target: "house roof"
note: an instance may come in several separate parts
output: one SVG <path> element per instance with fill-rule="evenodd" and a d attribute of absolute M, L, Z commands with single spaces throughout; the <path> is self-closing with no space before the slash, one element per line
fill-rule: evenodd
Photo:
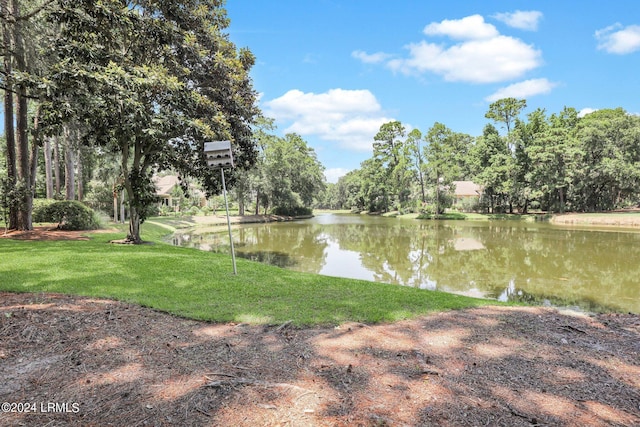
<path fill-rule="evenodd" d="M 175 175 L 167 175 L 162 177 L 158 176 L 154 176 L 153 180 L 157 190 L 156 194 L 161 197 L 163 196 L 170 197 L 173 190 L 176 186 L 180 187 L 180 182 L 179 178 Z M 190 184 L 189 190 L 192 196 L 201 197 L 206 197 L 203 191 Z"/>
<path fill-rule="evenodd" d="M 477 196 L 481 195 L 482 191 L 483 191 L 482 186 L 478 185 L 471 181 L 453 181 L 455 188 L 454 195 L 458 197 L 462 197 Z"/>
<path fill-rule="evenodd" d="M 177 176 L 173 175 L 166 175 L 168 176 L 158 177 L 159 176 L 154 177 L 154 183 L 157 189 L 157 195 L 170 195 L 171 192 L 176 185 L 179 185 L 179 181 Z"/>

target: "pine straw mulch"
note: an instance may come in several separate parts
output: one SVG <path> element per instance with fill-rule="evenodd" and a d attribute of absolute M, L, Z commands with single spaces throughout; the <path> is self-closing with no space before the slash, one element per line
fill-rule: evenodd
<path fill-rule="evenodd" d="M 337 327 L 295 328 L 286 323 L 278 326 L 252 326 L 244 324 L 215 324 L 184 319 L 138 306 L 114 301 L 50 294 L 0 294 L 0 402 L 36 402 L 36 413 L 0 413 L 1 426 L 396 426 L 435 425 L 452 426 L 561 426 L 640 425 L 640 317 L 620 314 L 578 315 L 540 307 L 512 308 L 489 307 L 442 313 L 407 321 L 381 325 L 344 324 Z M 50 402 L 59 404 L 57 409 L 47 409 Z"/>

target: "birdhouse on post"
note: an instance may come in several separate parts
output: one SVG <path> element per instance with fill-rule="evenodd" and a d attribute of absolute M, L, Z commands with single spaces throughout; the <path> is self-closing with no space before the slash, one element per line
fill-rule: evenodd
<path fill-rule="evenodd" d="M 215 169 L 232 168 L 234 167 L 230 141 L 217 141 L 213 142 L 206 142 L 204 145 L 204 150 L 206 157 L 208 167 Z"/>
<path fill-rule="evenodd" d="M 230 141 L 216 141 L 212 142 L 206 142 L 204 145 L 204 154 L 205 152 L 208 167 L 212 169 L 220 169 L 224 196 L 230 246 L 231 251 L 234 275 L 237 274 L 236 261 L 229 214 L 226 185 L 225 181 L 224 168 L 232 168 L 234 167 Z"/>

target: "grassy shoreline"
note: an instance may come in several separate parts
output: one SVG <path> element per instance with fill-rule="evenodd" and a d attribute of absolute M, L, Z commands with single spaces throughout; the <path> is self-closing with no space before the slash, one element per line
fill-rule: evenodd
<path fill-rule="evenodd" d="M 151 219 L 143 225 L 142 237 L 154 244 L 133 246 L 108 244 L 110 240 L 121 238 L 125 232 L 125 226 L 117 226 L 109 232 L 91 233 L 89 241 L 24 241 L 0 239 L 0 291 L 42 293 L 57 293 L 114 299 L 137 304 L 188 318 L 218 322 L 238 322 L 256 324 L 279 324 L 290 321 L 299 326 L 333 325 L 348 321 L 371 323 L 389 322 L 416 317 L 434 312 L 489 305 L 499 305 L 498 301 L 478 299 L 446 293 L 364 281 L 297 272 L 238 258 L 238 276 L 233 276 L 230 256 L 163 244 L 165 237 L 176 230 L 201 226 L 203 221 L 210 226 L 226 224 L 226 217 L 186 218 Z M 566 214 L 561 217 L 574 221 L 570 225 L 583 225 L 629 227 L 629 223 L 640 225 L 640 212 L 598 214 Z M 512 219 L 504 215 L 499 217 L 466 213 L 465 220 Z M 397 216 L 401 219 L 417 219 L 417 214 Z M 531 216 L 518 216 L 520 220 L 533 220 Z"/>
<path fill-rule="evenodd" d="M 562 225 L 601 226 L 612 226 L 626 228 L 633 228 L 640 227 L 640 211 L 633 211 L 629 212 L 586 213 L 544 214 L 494 214 L 460 213 L 454 212 L 436 216 L 434 215 L 420 215 L 415 213 L 400 215 L 388 215 L 403 219 L 438 220 L 456 220 L 479 221 L 508 220 L 514 220 L 526 222 L 547 221 L 553 224 Z"/>
<path fill-rule="evenodd" d="M 545 221 L 559 225 L 575 225 L 582 226 L 634 228 L 640 227 L 640 210 L 625 212 L 546 214 L 542 213 L 524 214 L 488 214 L 452 212 L 437 216 L 414 213 L 402 214 L 396 211 L 383 214 L 384 217 L 391 217 L 404 220 L 455 220 L 478 221 L 514 220 L 526 222 Z M 217 216 L 185 217 L 156 217 L 149 219 L 148 223 L 164 227 L 173 232 L 178 230 L 198 227 L 209 232 L 226 231 L 226 216 L 222 215 Z M 274 221 L 267 216 L 261 215 L 249 215 L 241 217 L 236 215 L 231 217 L 232 228 L 243 223 L 258 223 Z M 325 210 L 314 210 L 315 215 L 330 214 L 349 214 L 358 215 L 345 210 Z M 297 218 L 288 218 L 289 221 Z"/>
<path fill-rule="evenodd" d="M 163 244 L 162 239 L 169 229 L 160 225 L 144 223 L 142 237 L 154 244 L 140 245 L 116 245 L 107 242 L 122 237 L 123 231 L 116 233 L 90 233 L 88 241 L 25 241 L 0 239 L 0 291 L 14 292 L 57 293 L 114 299 L 142 305 L 188 318 L 218 322 L 238 322 L 256 324 L 279 324 L 290 321 L 299 326 L 333 325 L 348 321 L 370 323 L 391 322 L 415 317 L 433 312 L 489 305 L 499 305 L 498 301 L 478 299 L 445 293 L 364 281 L 297 272 L 238 258 L 238 275 L 233 275 L 230 256 Z"/>

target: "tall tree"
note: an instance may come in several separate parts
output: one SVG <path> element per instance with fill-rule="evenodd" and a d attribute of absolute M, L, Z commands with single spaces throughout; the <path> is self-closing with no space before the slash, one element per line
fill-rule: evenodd
<path fill-rule="evenodd" d="M 386 188 L 389 193 L 389 198 L 395 198 L 400 205 L 404 204 L 407 198 L 410 193 L 408 184 L 411 180 L 413 170 L 411 168 L 410 152 L 403 139 L 406 133 L 405 128 L 400 121 L 392 121 L 382 125 L 374 138 L 373 148 L 374 156 L 379 162 L 378 163 L 385 171 Z M 388 206 L 383 209 L 387 211 Z"/>
<path fill-rule="evenodd" d="M 424 138 L 427 144 L 424 149 L 428 167 L 429 173 L 428 177 L 433 187 L 434 199 L 437 214 L 441 214 L 445 212 L 447 195 L 452 192 L 451 184 L 454 179 L 459 176 L 460 171 L 459 166 L 456 160 L 456 148 L 457 136 L 451 129 L 447 128 L 444 124 L 436 122 L 429 130 Z"/>
<path fill-rule="evenodd" d="M 562 113 L 553 115 L 542 123 L 538 116 L 530 116 L 531 139 L 526 148 L 526 153 L 531 163 L 531 168 L 527 173 L 525 179 L 530 182 L 532 189 L 537 192 L 537 196 L 544 201 L 548 208 L 552 210 L 556 209 L 561 212 L 565 211 L 568 190 L 571 183 L 571 171 L 576 165 L 578 153 L 578 146 L 576 137 L 577 111 L 572 108 L 565 108 Z"/>
<path fill-rule="evenodd" d="M 513 158 L 504 141 L 499 134 L 497 129 L 492 124 L 487 124 L 483 130 L 483 135 L 477 138 L 475 146 L 473 148 L 471 157 L 473 158 L 475 163 L 474 168 L 476 172 L 474 180 L 484 188 L 484 195 L 489 201 L 489 211 L 494 213 L 496 204 L 504 201 L 509 191 L 509 178 L 512 167 Z"/>
<path fill-rule="evenodd" d="M 2 0 L 1 4 L 3 19 L 2 18 L 3 36 L 3 66 L 4 112 L 4 122 L 6 147 L 7 177 L 5 193 L 16 187 L 17 181 L 16 147 L 14 123 L 14 97 L 13 66 L 13 59 L 11 54 L 14 50 L 13 45 L 13 28 L 8 17 L 12 16 L 12 8 L 9 0 Z M 18 222 L 18 212 L 17 208 L 7 195 L 8 209 L 8 228 L 11 229 L 17 228 Z"/>
<path fill-rule="evenodd" d="M 282 213 L 295 214 L 298 208 L 309 208 L 313 205 L 314 199 L 325 187 L 323 172 L 324 168 L 318 160 L 314 151 L 298 134 L 288 134 L 283 138 L 273 137 L 268 140 L 264 152 L 263 175 L 266 181 L 265 189 L 271 205 Z"/>
<path fill-rule="evenodd" d="M 497 123 L 504 123 L 508 135 L 510 133 L 512 124 L 524 108 L 526 108 L 526 100 L 509 97 L 501 99 L 490 104 L 488 112 L 485 115 L 485 117 L 492 120 Z"/>
<path fill-rule="evenodd" d="M 25 2 L 17 0 L 3 0 L 0 4 L 0 18 L 2 20 L 3 34 L 2 53 L 3 57 L 2 87 L 5 91 L 5 131 L 7 147 L 7 181 L 11 189 L 10 201 L 9 228 L 28 230 L 32 228 L 31 216 L 37 160 L 38 144 L 35 140 L 29 145 L 29 123 L 28 98 L 36 98 L 37 88 L 33 86 L 35 70 L 33 50 L 39 39 L 35 32 L 31 32 L 33 22 L 50 2 Z M 33 128 L 34 137 L 38 136 L 37 128 Z M 36 116 L 33 123 L 38 126 L 38 117 Z"/>
<path fill-rule="evenodd" d="M 201 178 L 210 194 L 218 192 L 220 187 L 219 175 L 207 167 L 203 151 L 203 142 L 211 140 L 231 140 L 237 167 L 248 169 L 256 159 L 250 126 L 258 112 L 255 104 L 256 96 L 248 73 L 254 62 L 254 56 L 246 49 L 237 49 L 223 32 L 229 22 L 220 0 L 198 0 L 179 2 L 170 0 L 150 1 L 133 1 L 107 0 L 97 3 L 91 0 L 60 0 L 60 8 L 51 15 L 51 22 L 60 24 L 60 35 L 54 46 L 58 61 L 52 80 L 49 113 L 64 121 L 69 119 L 58 112 L 60 104 L 65 106 L 69 116 L 75 117 L 90 126 L 97 142 L 108 150 L 119 153 L 121 173 L 129 204 L 129 229 L 127 240 L 140 243 L 140 227 L 155 199 L 155 190 L 151 178 L 154 171 L 172 168 L 182 175 Z M 233 184 L 234 178 L 230 171 L 228 183 Z"/>
<path fill-rule="evenodd" d="M 389 186 L 388 174 L 386 172 L 381 160 L 375 156 L 362 162 L 361 167 L 357 174 L 359 182 L 359 189 L 358 198 L 362 200 L 363 208 L 371 212 L 386 212 L 391 204 L 391 199 L 392 195 Z"/>
<path fill-rule="evenodd" d="M 409 134 L 406 142 L 412 156 L 414 164 L 413 165 L 416 171 L 420 188 L 421 203 L 424 204 L 426 201 L 426 195 L 424 175 L 424 166 L 425 168 L 423 152 L 421 148 L 422 134 L 418 129 L 413 129 Z"/>

